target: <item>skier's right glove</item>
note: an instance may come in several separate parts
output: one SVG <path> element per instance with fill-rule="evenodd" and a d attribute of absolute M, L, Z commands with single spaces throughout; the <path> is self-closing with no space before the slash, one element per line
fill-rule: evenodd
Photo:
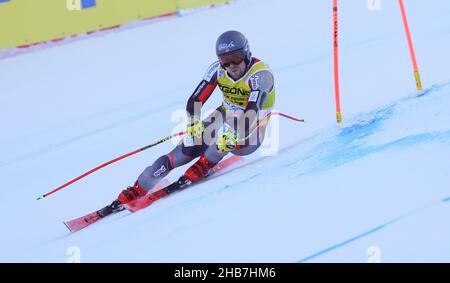
<path fill-rule="evenodd" d="M 189 136 L 194 137 L 201 138 L 203 133 L 205 129 L 205 127 L 203 123 L 199 118 L 195 117 L 194 117 L 192 118 L 191 118 L 187 125 L 186 132 Z"/>

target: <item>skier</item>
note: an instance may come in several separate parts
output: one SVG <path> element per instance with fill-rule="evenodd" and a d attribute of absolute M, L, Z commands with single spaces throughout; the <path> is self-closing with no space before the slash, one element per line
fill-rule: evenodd
<path fill-rule="evenodd" d="M 176 190 L 196 182 L 206 177 L 214 166 L 229 153 L 237 155 L 247 155 L 253 153 L 262 143 L 266 128 L 264 124 L 255 131 L 258 121 L 269 113 L 275 102 L 275 94 L 273 74 L 270 68 L 262 61 L 252 56 L 247 39 L 243 34 L 237 31 L 227 31 L 219 36 L 216 43 L 216 53 L 218 60 L 209 67 L 204 77 L 188 100 L 186 108 L 188 120 L 185 137 L 173 150 L 159 158 L 142 172 L 134 184 L 121 192 L 115 202 L 118 205 L 127 203 L 143 196 L 173 169 L 188 163 L 196 158 L 200 157 L 179 179 L 174 186 L 153 193 L 153 198 L 158 199 Z M 223 102 L 213 113 L 201 121 L 201 107 L 210 97 L 218 84 L 223 94 Z M 245 124 L 244 128 L 237 125 Z"/>

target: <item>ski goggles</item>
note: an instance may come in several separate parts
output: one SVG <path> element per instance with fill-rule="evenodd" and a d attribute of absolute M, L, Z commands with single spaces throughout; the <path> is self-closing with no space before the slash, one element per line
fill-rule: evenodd
<path fill-rule="evenodd" d="M 220 55 L 219 57 L 219 61 L 220 65 L 224 68 L 227 68 L 231 66 L 232 65 L 238 65 L 242 63 L 244 61 L 245 57 L 242 51 L 241 50 L 237 50 L 223 55 Z"/>

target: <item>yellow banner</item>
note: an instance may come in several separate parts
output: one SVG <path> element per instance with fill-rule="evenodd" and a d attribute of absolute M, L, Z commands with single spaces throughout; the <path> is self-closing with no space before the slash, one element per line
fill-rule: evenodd
<path fill-rule="evenodd" d="M 74 0 L 0 0 L 0 49 L 8 48 L 61 38 L 84 32 L 89 32 L 112 27 L 139 19 L 149 18 L 171 13 L 175 13 L 180 9 L 184 9 L 220 3 L 228 1 L 209 0 L 204 1 L 190 0 Z"/>
<path fill-rule="evenodd" d="M 186 9 L 204 6 L 208 6 L 223 3 L 230 2 L 230 0 L 177 0 L 176 2 L 178 10 L 179 9 Z"/>

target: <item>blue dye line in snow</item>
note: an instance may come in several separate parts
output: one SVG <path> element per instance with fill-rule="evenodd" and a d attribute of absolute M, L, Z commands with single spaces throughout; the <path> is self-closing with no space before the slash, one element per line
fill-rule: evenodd
<path fill-rule="evenodd" d="M 367 236 L 382 229 L 391 224 L 400 220 L 400 218 L 396 218 L 376 227 L 372 229 L 357 236 L 351 238 L 347 240 L 335 245 L 320 251 L 304 258 L 297 262 L 299 263 L 303 263 L 308 261 L 321 255 L 325 254 L 329 252 L 337 249 L 350 243 Z"/>
<path fill-rule="evenodd" d="M 339 248 L 349 244 L 358 240 L 374 233 L 383 229 L 384 228 L 401 220 L 409 217 L 435 205 L 450 201 L 450 196 L 438 201 L 436 201 L 420 207 L 408 213 L 401 216 L 395 218 L 365 232 L 349 239 L 337 244 L 322 250 L 306 257 L 298 261 L 297 263 L 304 263 L 312 259 L 320 256 L 329 252 L 339 249 Z"/>
<path fill-rule="evenodd" d="M 427 143 L 429 142 L 446 140 L 450 139 L 450 131 L 432 132 L 406 136 L 396 140 L 387 143 L 374 146 L 364 146 L 364 139 L 380 131 L 383 126 L 385 121 L 390 119 L 395 113 L 396 107 L 401 103 L 410 100 L 426 96 L 443 87 L 449 85 L 449 83 L 439 85 L 435 85 L 411 97 L 407 97 L 396 102 L 382 109 L 376 111 L 351 125 L 340 130 L 338 134 L 332 138 L 328 138 L 322 143 L 313 148 L 308 155 L 298 158 L 294 161 L 283 165 L 283 167 L 289 167 L 298 164 L 309 164 L 306 168 L 298 173 L 298 176 L 302 176 L 325 171 L 355 160 L 359 159 L 371 154 L 391 149 L 402 148 L 414 145 Z"/>
<path fill-rule="evenodd" d="M 360 159 L 368 155 L 391 149 L 399 148 L 403 148 L 419 144 L 422 144 L 434 141 L 445 140 L 450 139 L 450 130 L 443 132 L 434 132 L 411 135 L 388 143 L 380 145 L 368 147 L 363 147 L 359 145 L 351 145 L 339 142 L 342 147 L 337 149 L 332 147 L 328 149 L 329 154 L 321 157 L 311 169 L 299 173 L 298 176 L 302 176 L 325 171 L 355 160 Z"/>

